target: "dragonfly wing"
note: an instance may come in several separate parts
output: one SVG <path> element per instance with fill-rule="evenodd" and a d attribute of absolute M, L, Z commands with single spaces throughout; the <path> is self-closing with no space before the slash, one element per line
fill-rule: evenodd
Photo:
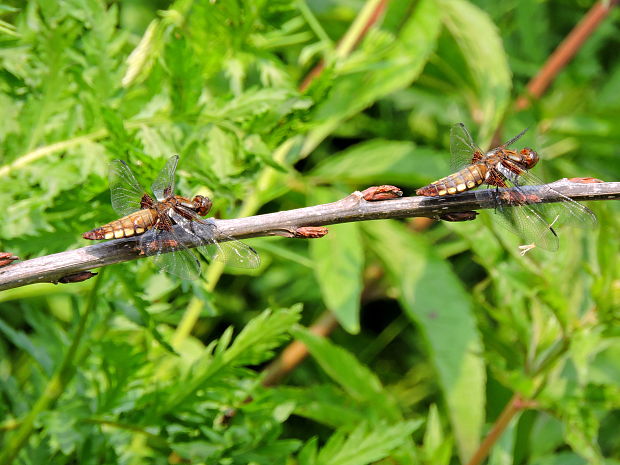
<path fill-rule="evenodd" d="M 539 178 L 527 171 L 523 171 L 514 180 L 504 179 L 507 185 L 516 189 L 511 192 L 504 192 L 498 195 L 498 223 L 520 236 L 528 243 L 534 243 L 539 247 L 553 251 L 557 250 L 559 242 L 557 232 L 562 226 L 576 226 L 588 229 L 596 227 L 597 222 L 596 217 L 591 210 L 543 183 Z M 539 203 L 539 196 L 532 194 L 527 194 L 519 187 L 527 185 L 536 185 L 543 191 L 541 195 L 550 195 L 558 198 L 559 202 L 551 203 Z"/>
<path fill-rule="evenodd" d="M 481 155 L 485 153 L 475 144 L 471 135 L 463 123 L 458 123 L 451 127 L 450 138 L 450 148 L 451 154 L 450 167 L 453 172 L 457 172 L 466 166 L 472 164 L 476 152 L 480 153 Z"/>
<path fill-rule="evenodd" d="M 561 201 L 552 203 L 543 203 L 530 202 L 531 208 L 536 208 L 544 218 L 551 222 L 556 226 L 574 226 L 586 229 L 594 229 L 597 225 L 597 220 L 596 216 L 589 208 L 562 194 L 545 183 L 539 178 L 528 171 L 519 175 L 517 182 L 519 186 L 526 185 L 538 185 L 541 190 L 543 195 L 547 195 L 556 197 Z"/>
<path fill-rule="evenodd" d="M 207 245 L 199 247 L 198 250 L 209 260 L 215 260 L 226 264 L 232 266 L 240 268 L 253 269 L 258 268 L 260 264 L 260 257 L 255 249 L 240 241 L 229 237 L 226 242 L 213 242 Z"/>
<path fill-rule="evenodd" d="M 512 200 L 512 207 L 505 203 L 501 204 L 496 210 L 496 214 L 495 222 L 524 240 L 526 244 L 534 244 L 538 247 L 548 250 L 553 251 L 557 250 L 559 246 L 559 240 L 554 226 L 532 205 L 525 203 L 519 204 L 519 201 Z"/>
<path fill-rule="evenodd" d="M 141 209 L 141 201 L 146 192 L 136 179 L 128 165 L 123 160 L 113 160 L 110 164 L 108 177 L 110 186 L 112 207 L 120 216 L 124 216 Z"/>
<path fill-rule="evenodd" d="M 196 248 L 207 260 L 211 261 L 215 260 L 231 266 L 242 268 L 253 269 L 259 267 L 260 263 L 260 257 L 254 249 L 246 244 L 229 236 L 223 236 L 224 241 L 214 239 L 217 233 L 218 238 L 222 238 L 222 234 L 217 231 L 217 227 L 213 221 L 201 219 L 194 215 L 193 219 L 188 219 L 175 212 L 171 212 L 171 216 L 176 223 L 181 226 L 186 233 L 199 238 L 203 245 Z"/>
<path fill-rule="evenodd" d="M 152 257 L 153 262 L 162 270 L 169 273 L 186 280 L 192 280 L 197 279 L 200 275 L 200 264 L 195 255 L 181 243 L 180 238 L 171 230 L 152 229 L 141 236 L 140 245 L 141 250 L 148 256 Z"/>
<path fill-rule="evenodd" d="M 179 158 L 178 154 L 170 157 L 151 186 L 153 192 L 157 200 L 161 201 L 165 199 L 174 192 L 174 177 Z"/>

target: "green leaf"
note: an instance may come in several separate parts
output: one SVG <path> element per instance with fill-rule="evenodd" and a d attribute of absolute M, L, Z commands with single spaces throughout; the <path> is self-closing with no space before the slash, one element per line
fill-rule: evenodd
<path fill-rule="evenodd" d="M 489 456 L 488 465 L 513 465 L 514 461 L 514 454 L 516 434 L 518 421 L 521 416 L 519 412 L 511 421 L 494 446 Z"/>
<path fill-rule="evenodd" d="M 324 465 L 361 465 L 373 463 L 389 456 L 392 451 L 406 442 L 411 434 L 420 427 L 422 421 L 409 421 L 390 425 L 386 424 L 378 425 L 371 431 L 366 423 L 361 424 L 347 436 L 342 429 L 332 435 L 327 443 L 318 455 L 317 463 Z"/>
<path fill-rule="evenodd" d="M 467 0 L 441 0 L 440 5 L 443 22 L 454 38 L 463 55 L 473 78 L 478 101 L 470 104 L 473 117 L 480 122 L 479 142 L 489 141 L 492 133 L 499 124 L 509 103 L 512 78 L 506 55 L 498 29 L 485 12 Z M 460 69 L 454 71 L 460 74 Z"/>
<path fill-rule="evenodd" d="M 315 360 L 327 374 L 351 396 L 358 401 L 369 403 L 369 417 L 383 418 L 391 420 L 400 419 L 400 414 L 393 401 L 384 389 L 380 381 L 373 372 L 363 365 L 349 352 L 342 348 L 335 345 L 325 338 L 316 335 L 305 329 L 299 327 L 293 331 L 294 336 L 306 345 Z"/>
<path fill-rule="evenodd" d="M 290 309 L 284 309 L 276 312 L 266 311 L 253 319 L 246 325 L 231 344 L 232 328 L 228 328 L 223 334 L 219 341 L 215 341 L 205 348 L 204 352 L 180 387 L 174 390 L 167 401 L 165 411 L 172 410 L 203 387 L 207 381 L 220 375 L 226 370 L 245 365 L 256 364 L 263 362 L 272 355 L 272 350 L 281 344 L 288 336 L 288 331 L 298 321 L 302 306 L 298 305 Z"/>
<path fill-rule="evenodd" d="M 447 438 L 442 430 L 441 421 L 439 413 L 436 405 L 432 404 L 429 409 L 425 432 L 424 436 L 423 451 L 426 462 L 436 465 L 448 465 L 450 461 L 453 444 L 452 438 Z"/>
<path fill-rule="evenodd" d="M 392 221 L 364 223 L 363 229 L 369 238 L 371 248 L 384 263 L 390 279 L 399 292 L 399 300 L 407 314 L 421 329 L 427 340 L 429 355 L 437 371 L 462 462 L 466 462 L 476 449 L 481 433 L 484 418 L 485 368 L 480 356 L 482 348 L 469 297 L 449 266 L 440 258 L 424 240 L 408 231 L 404 226 Z"/>
<path fill-rule="evenodd" d="M 431 179 L 436 179 L 445 174 L 448 167 L 448 154 L 424 147 L 417 147 L 414 143 L 405 141 L 393 141 L 374 139 L 353 146 L 343 151 L 330 156 L 320 163 L 309 175 L 319 182 L 344 182 L 358 184 L 380 184 L 419 185 Z"/>
<path fill-rule="evenodd" d="M 2 320 L 0 320 L 0 334 L 4 334 L 5 338 L 26 354 L 33 358 L 48 375 L 52 374 L 54 369 L 52 361 L 49 354 L 41 347 L 37 346 L 29 335 L 21 331 L 16 331 Z"/>
<path fill-rule="evenodd" d="M 545 456 L 531 462 L 532 465 L 586 465 L 588 462 L 584 459 L 576 454 L 572 452 L 562 452 L 558 453 Z"/>
<path fill-rule="evenodd" d="M 363 401 L 361 408 L 359 403 L 351 402 L 350 396 L 336 385 L 330 384 L 323 385 L 313 385 L 311 389 L 297 388 L 278 388 L 278 395 L 285 400 L 296 404 L 295 414 L 335 429 L 342 427 L 357 425 L 362 421 L 368 420 L 367 402 Z"/>
<path fill-rule="evenodd" d="M 207 135 L 208 145 L 208 150 L 211 160 L 211 165 L 214 172 L 219 178 L 226 179 L 234 174 L 234 168 L 235 154 L 237 150 L 234 137 L 216 126 L 212 126 L 209 130 Z"/>
<path fill-rule="evenodd" d="M 318 445 L 318 441 L 316 437 L 313 437 L 304 445 L 298 456 L 299 465 L 317 465 Z"/>
<path fill-rule="evenodd" d="M 379 54 L 373 44 L 373 38 L 368 38 L 364 45 L 368 46 L 350 57 L 350 62 L 341 64 L 344 72 L 336 78 L 327 100 L 318 107 L 315 119 L 319 126 L 308 134 L 300 155 L 304 157 L 314 150 L 320 142 L 339 126 L 342 122 L 371 105 L 378 99 L 407 86 L 417 78 L 435 47 L 440 28 L 440 13 L 437 3 L 433 0 L 420 0 L 415 6 L 415 11 L 406 17 L 398 36 L 389 45 L 384 43 L 386 52 Z M 385 37 L 381 37 L 381 41 L 385 43 Z"/>
<path fill-rule="evenodd" d="M 311 251 L 315 265 L 314 269 L 316 278 L 319 283 L 324 301 L 329 310 L 333 312 L 342 326 L 351 333 L 359 333 L 359 318 L 360 298 L 363 285 L 363 273 L 364 259 L 359 228 L 356 223 L 349 223 L 329 227 L 329 233 L 324 237 L 311 240 Z M 329 203 L 343 197 L 338 192 L 326 189 L 313 189 L 311 202 L 317 204 Z"/>

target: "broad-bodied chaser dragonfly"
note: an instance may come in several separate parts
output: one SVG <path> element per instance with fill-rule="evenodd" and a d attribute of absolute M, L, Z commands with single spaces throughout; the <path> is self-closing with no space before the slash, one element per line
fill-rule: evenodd
<path fill-rule="evenodd" d="M 484 184 L 498 188 L 514 187 L 514 191 L 497 193 L 496 198 L 497 203 L 498 223 L 519 236 L 533 246 L 551 250 L 557 250 L 559 242 L 555 227 L 563 225 L 573 225 L 588 228 L 596 226 L 596 217 L 590 209 L 565 196 L 543 182 L 528 171 L 538 163 L 539 157 L 535 151 L 529 148 L 524 148 L 518 152 L 507 148 L 525 134 L 526 129 L 505 143 L 487 152 L 482 151 L 475 143 L 471 135 L 463 123 L 458 123 L 452 127 L 450 136 L 451 152 L 451 168 L 456 172 L 417 190 L 418 195 L 435 197 L 455 194 L 470 190 Z M 519 188 L 526 185 L 540 185 L 540 188 L 560 199 L 559 203 L 539 203 L 538 196 L 529 195 Z"/>
<path fill-rule="evenodd" d="M 259 266 L 260 259 L 256 251 L 246 244 L 227 236 L 222 240 L 222 234 L 218 232 L 218 241 L 215 240 L 216 226 L 214 221 L 198 217 L 207 215 L 212 205 L 209 198 L 197 194 L 192 200 L 174 194 L 174 176 L 179 158 L 176 154 L 170 158 L 151 186 L 156 201 L 143 189 L 126 163 L 120 160 L 112 161 L 109 172 L 112 207 L 122 218 L 96 228 L 83 234 L 84 238 L 93 240 L 112 239 L 135 236 L 140 236 L 139 248 L 145 254 L 152 257 L 157 266 L 165 271 L 185 279 L 196 279 L 200 274 L 200 264 L 196 257 L 183 243 L 182 237 L 188 235 L 203 245 L 196 248 L 209 260 L 217 260 L 235 266 L 246 268 L 255 268 Z"/>

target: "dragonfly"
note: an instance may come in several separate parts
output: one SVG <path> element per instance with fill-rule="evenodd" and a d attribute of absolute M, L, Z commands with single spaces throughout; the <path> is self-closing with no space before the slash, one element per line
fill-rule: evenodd
<path fill-rule="evenodd" d="M 184 279 L 197 279 L 200 274 L 200 263 L 196 256 L 183 244 L 189 240 L 201 244 L 196 249 L 209 260 L 216 260 L 234 266 L 251 269 L 260 266 L 260 258 L 257 252 L 250 246 L 218 231 L 214 220 L 202 218 L 209 213 L 213 202 L 207 197 L 198 194 L 191 199 L 174 194 L 174 179 L 179 157 L 175 155 L 168 159 L 151 186 L 154 196 L 149 195 L 137 180 L 129 166 L 123 160 L 113 160 L 110 165 L 109 180 L 112 207 L 121 218 L 81 234 L 84 238 L 92 240 L 106 240 L 140 236 L 139 249 L 146 255 L 151 257 L 156 265 L 162 270 Z"/>
<path fill-rule="evenodd" d="M 452 127 L 450 135 L 451 167 L 454 173 L 417 190 L 417 195 L 434 197 L 456 194 L 470 190 L 485 184 L 496 189 L 496 222 L 523 239 L 532 246 L 554 251 L 559 248 L 559 239 L 556 229 L 564 225 L 578 226 L 587 229 L 595 227 L 597 223 L 596 216 L 591 210 L 557 191 L 534 175 L 529 171 L 539 162 L 539 155 L 533 149 L 526 147 L 519 151 L 508 149 L 527 132 L 527 128 L 506 142 L 493 149 L 486 152 L 480 149 L 463 123 L 457 123 Z M 539 196 L 525 193 L 521 188 L 527 185 L 537 185 L 543 194 L 551 194 L 560 201 L 556 203 L 540 203 Z M 498 188 L 514 188 L 510 191 L 500 192 Z"/>

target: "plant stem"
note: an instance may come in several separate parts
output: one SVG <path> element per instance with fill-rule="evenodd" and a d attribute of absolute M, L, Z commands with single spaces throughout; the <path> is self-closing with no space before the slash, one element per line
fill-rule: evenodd
<path fill-rule="evenodd" d="M 489 433 L 466 465 L 477 465 L 483 462 L 487 456 L 488 456 L 493 445 L 500 439 L 501 435 L 508 426 L 511 420 L 522 410 L 530 406 L 529 402 L 523 400 L 521 396 L 517 392 L 510 400 L 496 421 Z"/>
<path fill-rule="evenodd" d="M 275 235 L 294 238 L 306 238 L 319 237 L 303 234 L 307 228 L 358 221 L 422 216 L 440 218 L 450 213 L 466 213 L 467 219 L 473 219 L 472 210 L 497 208 L 497 195 L 509 197 L 514 194 L 509 190 L 500 189 L 499 193 L 494 190 L 484 190 L 440 197 L 404 197 L 391 200 L 371 201 L 364 198 L 364 193 L 356 192 L 336 202 L 291 210 L 228 220 L 212 220 L 215 226 L 213 235 L 207 238 L 189 237 L 182 244 L 190 248 L 204 245 L 204 240 L 225 241 L 229 239 Z M 0 291 L 39 282 L 57 282 L 61 277 L 103 266 L 146 257 L 140 251 L 140 236 L 113 240 L 94 245 L 19 262 L 0 268 Z M 548 185 L 536 186 L 523 186 L 520 192 L 543 203 L 564 201 L 566 197 L 577 200 L 611 200 L 620 198 L 620 183 L 586 183 L 563 180 Z M 223 270 L 223 264 L 214 264 L 207 274 L 207 288 L 213 290 Z M 261 204 L 253 199 L 251 206 Z M 592 218 L 592 227 L 596 226 Z"/>

